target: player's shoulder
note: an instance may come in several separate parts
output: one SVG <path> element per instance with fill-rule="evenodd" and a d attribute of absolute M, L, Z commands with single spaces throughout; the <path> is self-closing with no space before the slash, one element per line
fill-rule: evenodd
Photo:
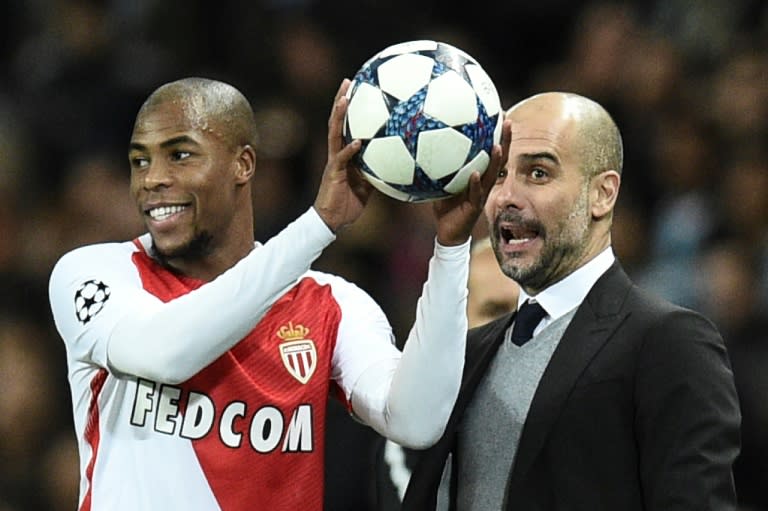
<path fill-rule="evenodd" d="M 321 286 L 329 286 L 332 293 L 337 299 L 352 300 L 374 301 L 367 291 L 355 283 L 342 276 L 322 271 L 314 270 L 310 270 L 304 274 L 303 278 L 310 279 Z"/>
<path fill-rule="evenodd" d="M 351 287 L 360 289 L 359 286 L 346 278 L 339 275 L 312 269 L 304 273 L 303 278 L 311 279 L 320 285 L 328 285 L 332 287 Z"/>
<path fill-rule="evenodd" d="M 130 241 L 107 242 L 85 245 L 69 250 L 60 257 L 55 264 L 52 271 L 52 276 L 60 274 L 81 271 L 85 269 L 91 271 L 120 264 L 125 261 L 130 260 L 131 255 L 140 249 L 134 240 Z"/>
<path fill-rule="evenodd" d="M 105 258 L 121 257 L 136 252 L 139 248 L 134 241 L 121 241 L 119 242 L 109 242 L 97 243 L 81 246 L 70 250 L 62 255 L 57 262 L 57 264 L 70 264 L 73 262 L 80 262 L 88 260 L 92 260 L 99 261 Z"/>

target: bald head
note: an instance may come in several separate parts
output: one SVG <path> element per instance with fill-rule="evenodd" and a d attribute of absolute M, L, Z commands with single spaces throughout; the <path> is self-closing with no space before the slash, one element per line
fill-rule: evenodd
<path fill-rule="evenodd" d="M 553 118 L 558 117 L 564 122 L 572 122 L 574 129 L 573 148 L 580 158 L 585 175 L 592 176 L 606 170 L 614 170 L 621 174 L 623 165 L 623 145 L 619 129 L 610 114 L 598 103 L 579 94 L 560 92 L 548 92 L 532 96 L 518 103 L 507 111 L 506 118 L 515 120 L 534 113 L 547 112 Z"/>
<path fill-rule="evenodd" d="M 224 82 L 203 78 L 191 77 L 164 84 L 154 91 L 143 104 L 137 116 L 137 123 L 144 116 L 158 106 L 169 102 L 179 104 L 192 128 L 199 130 L 217 134 L 230 146 L 247 145 L 254 146 L 256 141 L 256 129 L 253 111 L 248 101 L 242 93 L 234 87 Z"/>
<path fill-rule="evenodd" d="M 608 113 L 597 103 L 580 95 L 558 92 L 548 92 L 525 99 L 508 110 L 505 116 L 512 126 L 507 164 L 489 193 L 485 208 L 495 252 L 504 273 L 533 295 L 565 277 L 594 258 L 611 243 L 610 233 L 615 205 L 621 183 L 622 145 L 618 129 Z"/>

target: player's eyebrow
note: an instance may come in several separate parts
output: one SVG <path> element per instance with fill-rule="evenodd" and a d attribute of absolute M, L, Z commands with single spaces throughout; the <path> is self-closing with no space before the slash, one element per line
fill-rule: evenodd
<path fill-rule="evenodd" d="M 171 138 L 160 143 L 160 148 L 166 148 L 182 144 L 188 144 L 199 145 L 197 141 L 193 138 L 187 135 L 181 135 L 176 137 Z M 146 145 L 136 142 L 130 142 L 129 147 L 132 150 L 137 150 L 141 151 L 146 150 Z"/>

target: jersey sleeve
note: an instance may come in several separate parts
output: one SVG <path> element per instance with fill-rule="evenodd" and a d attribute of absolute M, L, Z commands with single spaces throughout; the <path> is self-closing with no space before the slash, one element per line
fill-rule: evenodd
<path fill-rule="evenodd" d="M 340 385 L 347 393 L 354 413 L 381 434 L 408 447 L 424 448 L 434 443 L 443 432 L 458 394 L 464 365 L 467 325 L 466 310 L 469 246 L 469 242 L 459 247 L 443 247 L 437 244 L 429 266 L 428 278 L 417 304 L 416 318 L 401 355 L 393 345 L 391 329 L 377 307 L 360 298 L 351 305 L 345 299 L 337 344 L 336 370 L 341 378 Z"/>
<path fill-rule="evenodd" d="M 257 248 L 218 278 L 174 300 L 164 303 L 143 289 L 128 254 L 121 254 L 117 244 L 98 245 L 77 249 L 63 256 L 53 269 L 49 283 L 49 296 L 55 323 L 72 357 L 101 366 L 117 373 L 129 374 L 167 383 L 177 383 L 188 379 L 228 350 L 252 329 L 278 297 L 290 288 L 335 237 L 314 210 L 310 209 L 264 245 Z"/>
<path fill-rule="evenodd" d="M 134 310 L 157 307 L 160 300 L 141 290 L 136 269 L 130 265 L 131 243 L 109 243 L 82 247 L 65 254 L 55 265 L 49 281 L 49 299 L 55 325 L 66 346 L 70 358 L 106 368 L 108 364 L 107 355 L 107 340 L 114 325 L 125 314 L 132 314 Z"/>

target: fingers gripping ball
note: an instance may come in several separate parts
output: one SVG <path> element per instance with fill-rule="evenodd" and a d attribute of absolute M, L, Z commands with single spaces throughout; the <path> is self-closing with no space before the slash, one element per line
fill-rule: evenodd
<path fill-rule="evenodd" d="M 501 131 L 501 107 L 496 87 L 488 75 L 474 58 L 458 48 L 442 42 L 424 40 L 400 43 L 385 49 L 368 60 L 355 75 L 347 94 L 349 101 L 343 133 L 346 144 L 360 138 L 362 145 L 357 157 L 364 176 L 379 190 L 390 197 L 407 202 L 424 202 L 444 198 L 464 191 L 472 171 L 484 172 L 488 165 L 493 144 L 499 143 Z"/>

